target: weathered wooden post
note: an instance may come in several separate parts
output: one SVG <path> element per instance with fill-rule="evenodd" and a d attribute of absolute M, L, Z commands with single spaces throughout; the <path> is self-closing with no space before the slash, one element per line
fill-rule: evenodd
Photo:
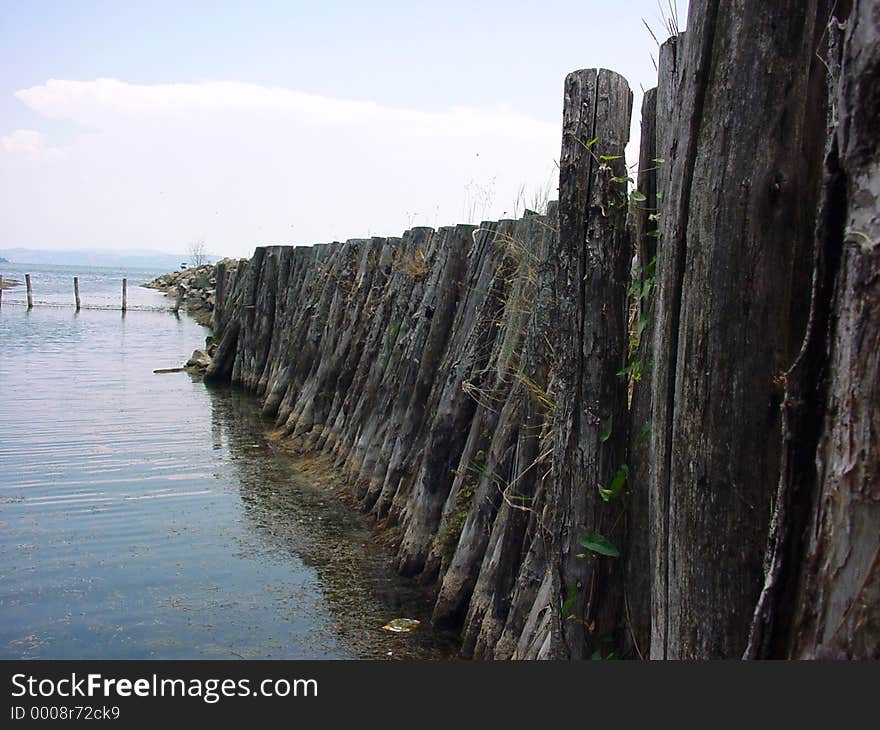
<path fill-rule="evenodd" d="M 75 302 L 76 311 L 79 311 L 81 307 L 79 288 L 79 284 L 78 277 L 75 276 L 73 279 L 74 290 Z"/>
<path fill-rule="evenodd" d="M 215 290 L 212 327 L 215 334 L 218 338 L 222 336 L 221 327 L 223 320 L 223 307 L 226 294 L 225 290 L 226 270 L 226 265 L 222 262 L 218 262 L 215 268 Z"/>
<path fill-rule="evenodd" d="M 3 278 L 1 274 L 0 277 L 0 308 L 2 308 L 2 300 L 3 282 Z"/>
<path fill-rule="evenodd" d="M 623 153 L 629 137 L 632 94 L 624 78 L 607 69 L 575 71 L 566 77 L 562 148 L 560 160 L 559 237 L 556 255 L 556 321 L 563 323 L 556 335 L 557 368 L 555 442 L 558 455 L 553 468 L 553 527 L 551 558 L 558 575 L 552 604 L 554 608 L 552 654 L 561 658 L 581 659 L 599 648 L 599 637 L 613 634 L 618 625 L 622 601 L 622 572 L 613 559 L 622 540 L 621 499 L 626 472 L 623 466 L 627 417 L 626 381 L 617 374 L 624 368 L 628 338 L 626 310 L 630 249 L 626 228 L 627 192 L 617 181 L 627 175 Z"/>
<path fill-rule="evenodd" d="M 856 0 L 850 9 L 838 8 L 830 25 L 828 54 L 831 133 L 828 140 L 818 209 L 810 325 L 796 361 L 786 373 L 781 477 L 775 502 L 764 587 L 754 617 L 746 658 L 849 659 L 877 659 L 880 654 L 880 624 L 877 620 L 880 540 L 880 481 L 876 476 L 880 455 L 880 412 L 876 407 L 880 368 L 880 311 L 875 304 L 880 298 L 880 228 L 875 203 L 880 177 L 876 154 L 876 90 L 880 81 L 880 29 L 875 2 Z"/>
<path fill-rule="evenodd" d="M 29 273 L 25 274 L 27 295 L 27 305 L 28 309 L 33 308 L 33 299 L 31 279 Z"/>
<path fill-rule="evenodd" d="M 122 312 L 125 312 L 127 309 L 127 279 L 123 277 L 122 284 Z"/>
<path fill-rule="evenodd" d="M 659 174 L 662 240 L 658 250 L 651 380 L 652 398 L 649 485 L 654 572 L 651 658 L 718 659 L 742 655 L 763 581 L 764 554 L 781 459 L 780 406 L 787 370 L 797 354 L 807 324 L 811 286 L 810 263 L 826 126 L 824 92 L 825 60 L 814 53 L 833 3 L 815 0 L 799 4 L 797 13 L 749 0 L 738 4 L 700 2 L 690 16 L 683 47 L 676 51 L 672 90 L 664 89 L 663 58 L 657 105 L 658 157 L 667 160 Z M 774 107 L 774 122 L 754 111 Z"/>
<path fill-rule="evenodd" d="M 179 311 L 185 291 L 185 287 L 181 284 L 177 284 L 177 295 L 173 311 L 176 315 Z"/>

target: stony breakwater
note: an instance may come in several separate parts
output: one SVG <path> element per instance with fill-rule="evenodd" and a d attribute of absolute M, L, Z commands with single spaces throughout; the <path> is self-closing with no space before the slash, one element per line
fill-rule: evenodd
<path fill-rule="evenodd" d="M 179 271 L 166 273 L 144 284 L 145 288 L 155 289 L 164 292 L 167 297 L 178 300 L 195 319 L 203 324 L 210 324 L 216 296 L 216 264 L 204 264 Z M 239 260 L 227 258 L 220 261 L 228 270 L 235 270 Z"/>

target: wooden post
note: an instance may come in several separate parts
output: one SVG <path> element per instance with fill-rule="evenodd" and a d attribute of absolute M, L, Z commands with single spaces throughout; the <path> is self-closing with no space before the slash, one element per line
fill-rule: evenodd
<path fill-rule="evenodd" d="M 183 285 L 178 284 L 177 289 L 177 295 L 175 305 L 173 310 L 176 315 L 178 313 L 182 302 L 183 295 L 185 290 Z"/>
<path fill-rule="evenodd" d="M 212 328 L 218 339 L 222 335 L 221 328 L 221 324 L 223 320 L 223 307 L 225 296 L 226 265 L 222 262 L 218 262 L 215 268 L 215 289 L 214 304 L 212 318 Z"/>
<path fill-rule="evenodd" d="M 122 284 L 122 310 L 124 313 L 127 309 L 127 279 L 123 277 Z"/>
<path fill-rule="evenodd" d="M 1 274 L 0 277 L 0 308 L 2 308 L 2 300 L 3 282 L 3 278 Z"/>
<path fill-rule="evenodd" d="M 78 277 L 75 276 L 73 279 L 74 290 L 75 302 L 76 310 L 79 311 L 81 307 L 79 288 L 79 284 Z"/>
<path fill-rule="evenodd" d="M 33 297 L 31 279 L 29 273 L 25 274 L 27 295 L 27 305 L 28 309 L 33 308 Z"/>
<path fill-rule="evenodd" d="M 554 309 L 555 322 L 572 323 L 557 330 L 554 344 L 558 352 L 554 437 L 557 451 L 553 469 L 554 531 L 551 544 L 551 561 L 561 583 L 555 585 L 554 607 L 572 597 L 567 610 L 582 620 L 566 621 L 554 609 L 551 654 L 581 660 L 600 648 L 599 637 L 612 634 L 622 615 L 622 570 L 615 561 L 578 559 L 585 536 L 601 525 L 602 537 L 617 545 L 623 530 L 617 528 L 615 508 L 595 485 L 612 485 L 623 462 L 628 412 L 626 382 L 616 374 L 625 360 L 628 335 L 626 312 L 630 251 L 626 230 L 626 198 L 615 189 L 612 176 L 627 176 L 623 154 L 629 137 L 632 94 L 625 80 L 613 71 L 589 69 L 572 72 L 566 77 L 562 148 L 559 163 L 559 241 L 555 255 L 557 300 Z M 596 150 L 581 140 L 597 140 Z"/>

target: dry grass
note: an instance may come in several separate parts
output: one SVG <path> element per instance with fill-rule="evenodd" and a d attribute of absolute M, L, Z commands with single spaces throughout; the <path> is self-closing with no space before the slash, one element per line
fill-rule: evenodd
<path fill-rule="evenodd" d="M 392 266 L 396 270 L 413 279 L 417 280 L 425 277 L 429 273 L 429 269 L 427 261 L 427 251 L 423 248 L 418 248 L 410 253 L 405 253 L 398 251 L 395 255 Z"/>

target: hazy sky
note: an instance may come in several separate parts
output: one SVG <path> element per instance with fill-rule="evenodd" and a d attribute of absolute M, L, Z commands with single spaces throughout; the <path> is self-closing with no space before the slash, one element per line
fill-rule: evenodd
<path fill-rule="evenodd" d="M 209 250 L 220 255 L 249 255 L 256 244 L 312 243 L 371 235 L 398 235 L 410 225 L 440 225 L 513 213 L 521 186 L 528 198 L 549 184 L 555 197 L 555 161 L 559 155 L 563 79 L 573 69 L 603 66 L 627 77 L 635 94 L 633 134 L 637 135 L 642 89 L 655 85 L 656 45 L 642 22 L 643 17 L 662 41 L 664 34 L 658 0 L 501 2 L 280 2 L 119 2 L 0 0 L 0 247 L 186 250 L 188 243 L 203 237 Z M 686 0 L 677 0 L 679 19 L 685 25 Z"/>

